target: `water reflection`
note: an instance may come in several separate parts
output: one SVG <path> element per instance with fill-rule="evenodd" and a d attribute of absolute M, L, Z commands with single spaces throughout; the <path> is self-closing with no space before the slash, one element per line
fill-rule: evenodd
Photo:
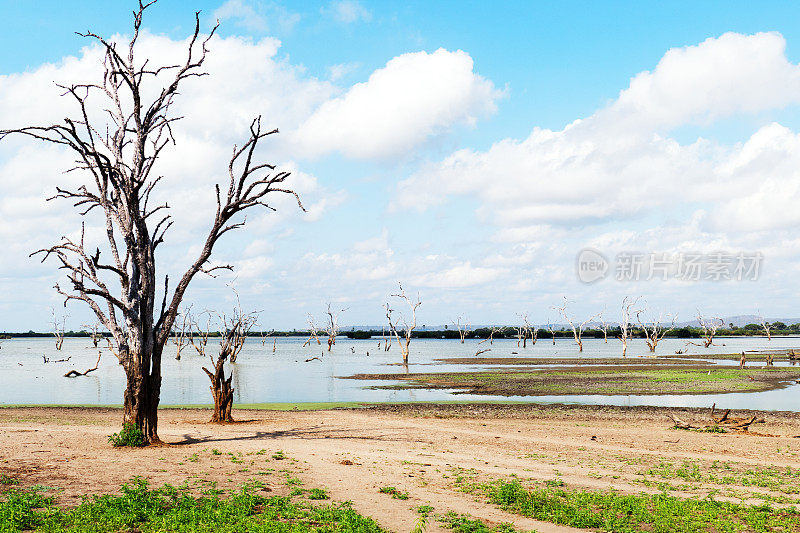
<path fill-rule="evenodd" d="M 361 340 L 339 339 L 330 353 L 314 345 L 303 348 L 304 338 L 282 338 L 266 344 L 259 339 L 249 339 L 233 368 L 236 403 L 358 401 L 425 401 L 480 400 L 595 403 L 624 405 L 710 406 L 713 401 L 731 408 L 753 408 L 779 410 L 800 410 L 800 394 L 796 385 L 784 389 L 759 393 L 731 393 L 719 395 L 498 397 L 460 394 L 442 390 L 370 390 L 368 386 L 387 384 L 342 379 L 338 377 L 358 373 L 391 373 L 482 370 L 485 366 L 441 364 L 435 360 L 452 357 L 472 357 L 481 346 L 474 340 L 461 344 L 459 340 L 415 339 L 411 344 L 410 364 L 405 369 L 400 362 L 401 357 L 396 345 L 386 352 L 379 339 Z M 88 339 L 67 338 L 61 351 L 55 351 L 53 339 L 15 339 L 4 341 L 0 353 L 0 404 L 120 404 L 124 387 L 124 373 L 114 357 L 105 352 L 97 370 L 87 376 L 69 379 L 62 376 L 70 369 L 84 371 L 94 365 L 98 355 Z M 187 350 L 182 353 L 181 360 L 174 360 L 174 345 L 169 345 L 164 356 L 162 404 L 211 404 L 208 379 L 201 369 L 206 360 Z M 621 350 L 620 342 L 586 338 L 582 355 L 571 340 L 559 338 L 554 346 L 549 339 L 543 339 L 526 349 L 518 348 L 515 340 L 496 339 L 481 357 L 510 357 L 514 351 L 521 357 L 565 357 L 576 358 L 619 357 Z M 709 348 L 690 347 L 690 354 L 737 353 L 745 350 L 800 348 L 799 338 L 779 337 L 768 341 L 762 338 L 719 338 L 716 345 Z M 642 338 L 629 342 L 629 360 L 651 355 Z M 669 355 L 685 346 L 686 340 L 666 339 L 659 344 L 658 355 Z M 53 360 L 70 357 L 69 361 L 61 363 L 43 363 L 43 355 Z M 764 366 L 749 358 L 746 366 Z M 776 362 L 777 367 L 791 364 L 784 360 Z M 718 364 L 739 364 L 737 359 Z"/>

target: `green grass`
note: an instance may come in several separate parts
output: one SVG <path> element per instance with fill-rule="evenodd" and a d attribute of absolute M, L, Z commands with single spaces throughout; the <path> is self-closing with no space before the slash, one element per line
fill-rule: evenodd
<path fill-rule="evenodd" d="M 114 433 L 108 437 L 108 441 L 115 447 L 140 447 L 146 445 L 146 440 L 140 428 L 133 423 L 125 423 L 119 433 Z"/>
<path fill-rule="evenodd" d="M 46 532 L 76 531 L 97 532 L 139 531 L 143 533 L 156 532 L 340 532 L 375 533 L 384 531 L 371 519 L 361 516 L 346 503 L 316 507 L 306 502 L 294 502 L 290 498 L 277 496 L 266 497 L 255 494 L 256 484 L 243 487 L 241 491 L 226 499 L 221 499 L 216 495 L 191 496 L 185 490 L 166 485 L 158 489 L 150 490 L 145 480 L 135 477 L 131 483 L 122 486 L 122 495 L 101 495 L 86 499 L 77 507 L 65 510 L 58 508 L 42 488 L 24 490 L 10 489 L 0 496 L 0 532 L 13 532 L 31 530 Z"/>
<path fill-rule="evenodd" d="M 394 499 L 405 500 L 409 499 L 409 494 L 400 491 L 394 487 L 389 486 L 385 487 L 379 488 L 379 492 L 385 494 L 390 494 Z"/>
<path fill-rule="evenodd" d="M 589 528 L 622 533 L 647 532 L 663 533 L 680 532 L 745 532 L 800 531 L 800 511 L 794 508 L 775 509 L 767 505 L 751 506 L 715 501 L 711 499 L 683 499 L 663 494 L 624 495 L 613 492 L 593 492 L 549 487 L 526 489 L 517 481 L 484 484 L 484 491 L 490 501 L 507 511 L 536 519 L 558 524 L 581 528 Z M 684 474 L 690 478 L 696 475 L 692 469 Z"/>
<path fill-rule="evenodd" d="M 505 523 L 492 527 L 487 526 L 483 521 L 472 518 L 468 515 L 461 515 L 451 512 L 439 518 L 439 519 L 445 526 L 457 533 L 515 533 L 513 525 Z"/>

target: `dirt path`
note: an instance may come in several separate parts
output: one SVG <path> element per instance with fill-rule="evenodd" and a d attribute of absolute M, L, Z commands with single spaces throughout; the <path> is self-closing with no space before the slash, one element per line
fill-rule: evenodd
<path fill-rule="evenodd" d="M 250 422 L 223 426 L 206 425 L 209 413 L 203 410 L 162 410 L 159 434 L 168 446 L 139 449 L 112 449 L 105 437 L 118 429 L 120 412 L 112 409 L 0 408 L 0 473 L 19 479 L 25 485 L 39 484 L 64 489 L 58 501 L 67 505 L 78 502 L 81 495 L 115 491 L 135 474 L 147 477 L 154 485 L 187 483 L 196 490 L 212 487 L 232 491 L 248 480 L 260 480 L 272 494 L 287 494 L 301 479 L 303 488 L 325 488 L 335 501 L 351 500 L 356 509 L 392 531 L 411 531 L 418 517 L 416 506 L 430 504 L 439 513 L 466 513 L 491 523 L 512 522 L 517 528 L 542 532 L 575 530 L 511 515 L 462 490 L 471 483 L 514 476 L 538 482 L 556 480 L 569 488 L 614 489 L 632 493 L 666 490 L 682 496 L 704 496 L 780 504 L 793 503 L 800 480 L 794 471 L 800 468 L 800 437 L 800 415 L 787 413 L 764 413 L 767 422 L 753 430 L 787 437 L 765 437 L 678 431 L 670 429 L 663 409 L 538 406 L 390 406 L 365 409 L 296 412 L 240 411 L 237 417 Z M 407 500 L 395 499 L 378 489 L 391 486 L 409 495 Z M 683 419 L 703 416 L 699 411 L 676 410 Z M 431 521 L 428 531 L 438 530 L 440 525 Z"/>

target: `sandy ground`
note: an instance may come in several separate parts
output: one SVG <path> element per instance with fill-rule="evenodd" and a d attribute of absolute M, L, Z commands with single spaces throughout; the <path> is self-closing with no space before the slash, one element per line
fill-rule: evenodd
<path fill-rule="evenodd" d="M 716 498 L 750 502 L 769 501 L 778 505 L 800 502 L 798 470 L 800 466 L 800 414 L 764 412 L 766 423 L 752 427 L 755 431 L 779 436 L 704 433 L 674 430 L 665 414 L 672 411 L 686 421 L 707 416 L 705 411 L 681 409 L 513 405 L 386 406 L 362 409 L 315 411 L 237 411 L 234 415 L 246 422 L 221 426 L 208 424 L 209 410 L 161 410 L 159 434 L 168 445 L 138 449 L 113 449 L 106 437 L 120 428 L 120 410 L 99 408 L 0 408 L 0 473 L 17 478 L 25 487 L 36 484 L 63 489 L 57 500 L 64 505 L 78 504 L 81 495 L 115 491 L 135 474 L 148 478 L 153 485 L 186 483 L 197 491 L 211 486 L 230 491 L 249 480 L 260 479 L 273 494 L 287 494 L 295 477 L 302 481 L 302 489 L 325 488 L 335 501 L 351 500 L 357 510 L 393 531 L 411 531 L 417 519 L 416 506 L 432 505 L 437 513 L 462 512 L 491 523 L 512 522 L 518 529 L 544 531 L 576 531 L 506 513 L 461 489 L 464 483 L 516 476 L 530 483 L 561 479 L 567 488 L 614 489 L 630 493 L 667 491 L 686 497 L 714 494 Z M 728 477 L 725 483 L 654 474 L 649 469 L 688 462 L 702 472 L 714 473 L 723 464 Z M 409 500 L 395 499 L 378 491 L 389 485 L 409 494 Z M 760 486 L 747 476 L 755 472 L 755 477 L 779 481 Z M 438 531 L 441 525 L 431 521 L 428 531 Z M 272 457 L 281 450 L 286 459 Z"/>

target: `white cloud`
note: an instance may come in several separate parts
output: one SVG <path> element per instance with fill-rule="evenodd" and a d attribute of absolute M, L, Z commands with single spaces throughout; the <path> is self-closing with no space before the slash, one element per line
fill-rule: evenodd
<path fill-rule="evenodd" d="M 790 62 L 785 55 L 786 42 L 781 34 L 770 32 L 751 35 L 727 33 L 717 38 L 710 38 L 697 45 L 671 49 L 662 58 L 654 70 L 640 73 L 632 79 L 629 88 L 621 92 L 617 101 L 600 115 L 608 121 L 623 121 L 617 125 L 622 129 L 631 129 L 641 125 L 651 128 L 668 128 L 689 123 L 707 124 L 715 120 L 733 115 L 781 108 L 800 101 L 800 67 Z"/>
<path fill-rule="evenodd" d="M 576 121 L 559 131 L 537 128 L 525 140 L 507 139 L 496 142 L 487 151 L 459 150 L 438 163 L 431 163 L 400 184 L 400 208 L 423 208 L 444 203 L 452 195 L 475 195 L 480 201 L 479 214 L 495 222 L 502 237 L 523 240 L 532 236 L 527 228 L 553 224 L 577 227 L 668 212 L 677 204 L 690 211 L 693 205 L 711 208 L 708 220 L 718 230 L 768 229 L 798 221 L 789 206 L 798 198 L 797 173 L 800 145 L 795 134 L 776 124 L 763 126 L 744 145 L 724 146 L 700 138 L 687 144 L 661 134 L 660 129 L 783 107 L 800 99 L 800 68 L 786 60 L 784 39 L 774 32 L 751 35 L 727 34 L 691 47 L 669 50 L 653 71 L 636 75 L 617 101 L 588 118 Z M 768 204 L 780 189 L 782 197 L 777 204 Z M 753 184 L 763 180 L 764 184 L 753 190 Z M 784 214 L 775 215 L 775 206 Z"/>
<path fill-rule="evenodd" d="M 472 58 L 465 52 L 440 49 L 432 53 L 421 52 L 404 54 L 389 61 L 384 68 L 376 70 L 366 82 L 356 84 L 342 96 L 325 102 L 299 128 L 293 137 L 304 153 L 320 155 L 337 151 L 354 158 L 384 158 L 404 155 L 432 137 L 446 132 L 456 124 L 474 125 L 480 117 L 493 113 L 496 109 L 496 101 L 503 95 L 492 83 L 474 72 Z"/>
<path fill-rule="evenodd" d="M 323 13 L 328 13 L 336 20 L 343 23 L 348 24 L 360 21 L 369 22 L 372 18 L 371 13 L 359 2 L 355 0 L 334 0 L 328 7 L 323 9 Z"/>
<path fill-rule="evenodd" d="M 213 12 L 213 18 L 223 22 L 231 19 L 235 25 L 254 32 L 264 33 L 270 30 L 279 30 L 285 33 L 289 33 L 300 20 L 300 15 L 274 3 L 263 4 L 259 2 L 252 4 L 244 0 L 228 0 Z"/>

